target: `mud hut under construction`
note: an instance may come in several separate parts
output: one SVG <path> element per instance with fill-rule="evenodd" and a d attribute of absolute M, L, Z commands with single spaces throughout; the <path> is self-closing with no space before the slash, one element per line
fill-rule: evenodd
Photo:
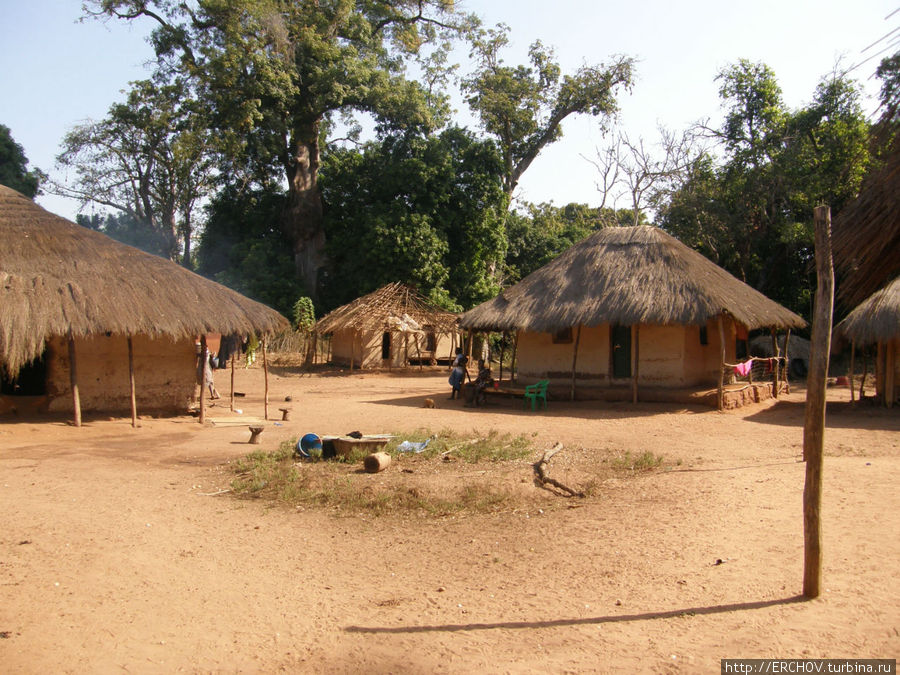
<path fill-rule="evenodd" d="M 414 364 L 434 364 L 452 359 L 458 338 L 457 315 L 435 306 L 411 288 L 398 282 L 394 282 L 334 310 L 318 321 L 313 329 L 318 336 L 331 335 L 331 363 L 352 368 L 385 368 L 404 367 Z"/>
<path fill-rule="evenodd" d="M 517 337 L 517 369 L 520 383 L 550 380 L 551 392 L 570 398 L 626 398 L 634 400 L 670 400 L 673 391 L 717 388 L 716 405 L 725 406 L 725 376 L 736 363 L 737 340 L 745 340 L 751 330 L 788 331 L 805 326 L 804 319 L 769 299 L 657 227 L 608 227 L 595 233 L 493 299 L 461 315 L 460 326 L 469 330 L 514 332 Z M 783 358 L 773 373 L 774 396 L 783 384 Z"/>
<path fill-rule="evenodd" d="M 81 410 L 117 412 L 131 410 L 174 413 L 186 412 L 196 389 L 197 357 L 194 340 L 209 333 L 265 335 L 287 327 L 289 322 L 275 311 L 169 261 L 138 250 L 48 212 L 19 193 L 0 184 L 0 377 L 3 385 L 0 412 L 26 409 L 73 412 L 79 423 Z"/>

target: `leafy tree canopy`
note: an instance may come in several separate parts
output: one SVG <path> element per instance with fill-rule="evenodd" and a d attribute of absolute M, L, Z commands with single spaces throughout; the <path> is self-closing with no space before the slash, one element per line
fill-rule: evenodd
<path fill-rule="evenodd" d="M 720 92 L 726 112 L 723 128 L 715 133 L 723 153 L 719 162 L 703 153 L 689 169 L 688 179 L 659 210 L 659 224 L 761 292 L 799 313 L 809 315 L 812 283 L 810 263 L 814 244 L 812 208 L 821 203 L 829 204 L 835 213 L 856 194 L 869 163 L 869 128 L 861 108 L 859 86 L 840 74 L 827 77 L 817 87 L 810 104 L 794 112 L 783 104 L 774 73 L 765 65 L 742 61 L 720 72 Z"/>
<path fill-rule="evenodd" d="M 17 191 L 32 199 L 40 192 L 39 185 L 46 177 L 40 170 L 27 171 L 28 160 L 21 145 L 14 140 L 11 134 L 11 130 L 7 126 L 0 124 L 0 183 Z"/>
<path fill-rule="evenodd" d="M 574 75 L 563 75 L 553 52 L 538 41 L 532 44 L 529 52 L 530 66 L 505 66 L 499 52 L 508 44 L 509 27 L 502 25 L 497 28 L 472 32 L 472 53 L 478 63 L 478 70 L 463 83 L 469 105 L 480 117 L 483 128 L 497 140 L 504 162 L 504 185 L 507 195 L 511 197 L 520 178 L 543 149 L 561 137 L 563 121 L 572 114 L 612 117 L 617 111 L 616 94 L 619 88 L 627 88 L 631 86 L 633 59 L 617 57 L 610 66 L 582 66 Z"/>
<path fill-rule="evenodd" d="M 453 126 L 437 136 L 398 135 L 365 145 L 361 150 L 337 150 L 325 156 L 322 184 L 327 205 L 326 222 L 332 266 L 326 284 L 328 306 L 337 306 L 395 280 L 414 285 L 423 294 L 449 309 L 467 308 L 492 296 L 498 291 L 493 272 L 502 264 L 506 243 L 502 225 L 506 202 L 500 179 L 500 159 L 493 142 L 476 140 L 472 134 Z"/>

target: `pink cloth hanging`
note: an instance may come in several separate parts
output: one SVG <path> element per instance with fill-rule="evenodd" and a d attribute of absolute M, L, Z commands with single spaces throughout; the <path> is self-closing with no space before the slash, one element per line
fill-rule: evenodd
<path fill-rule="evenodd" d="M 735 373 L 742 377 L 747 376 L 751 370 L 753 362 L 753 360 L 751 359 L 743 363 L 734 366 Z"/>

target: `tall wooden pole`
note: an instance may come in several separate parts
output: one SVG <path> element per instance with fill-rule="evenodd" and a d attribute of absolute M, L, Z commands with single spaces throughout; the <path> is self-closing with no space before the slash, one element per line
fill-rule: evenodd
<path fill-rule="evenodd" d="M 132 427 L 136 429 L 136 394 L 135 377 L 133 351 L 133 345 L 132 336 L 128 335 L 127 339 L 130 389 L 130 399 L 132 423 Z"/>
<path fill-rule="evenodd" d="M 855 403 L 854 379 L 855 365 L 855 340 L 851 340 L 851 353 L 848 379 L 849 383 L 851 403 Z"/>
<path fill-rule="evenodd" d="M 826 397 L 826 384 L 832 329 L 834 278 L 831 243 L 831 219 L 829 207 L 821 206 L 814 209 L 817 286 L 815 299 L 805 415 L 803 447 L 806 464 L 806 477 L 803 497 L 805 554 L 804 565 L 803 594 L 808 598 L 816 598 L 820 593 L 821 569 L 821 528 L 820 517 L 822 468 Z"/>
<path fill-rule="evenodd" d="M 204 332 L 200 337 L 200 361 L 198 367 L 200 368 L 201 376 L 199 404 L 199 423 L 205 424 L 205 394 L 208 384 L 206 376 L 208 357 L 206 335 Z"/>
<path fill-rule="evenodd" d="M 517 375 L 516 367 L 517 363 L 517 351 L 519 335 L 519 331 L 517 330 L 514 335 L 513 349 L 512 353 L 510 371 L 510 381 L 515 383 Z"/>
<path fill-rule="evenodd" d="M 634 324 L 634 347 L 632 351 L 634 362 L 632 372 L 633 403 L 636 404 L 638 401 L 638 386 L 639 364 L 639 324 Z"/>
<path fill-rule="evenodd" d="M 580 341 L 581 325 L 579 324 L 577 328 L 573 351 L 572 374 L 571 385 L 570 400 L 575 401 L 576 385 L 576 370 L 578 351 Z"/>
<path fill-rule="evenodd" d="M 80 395 L 78 385 L 76 355 L 74 336 L 71 327 L 68 333 L 68 350 L 70 366 L 70 383 L 72 392 L 74 419 L 74 425 L 79 428 L 82 424 L 82 420 L 80 402 Z"/>
<path fill-rule="evenodd" d="M 780 350 L 778 344 L 776 332 L 774 328 L 771 328 L 772 352 L 775 358 L 773 372 L 773 396 L 777 399 L 779 395 Z"/>
<path fill-rule="evenodd" d="M 234 387 L 235 367 L 235 356 L 234 351 L 231 356 L 231 360 L 230 387 L 231 391 L 230 396 L 230 409 L 233 413 L 234 409 L 234 405 L 235 393 Z"/>
<path fill-rule="evenodd" d="M 262 351 L 264 375 L 264 419 L 268 421 L 269 393 L 268 373 L 267 362 L 267 338 L 264 337 L 262 341 Z"/>
<path fill-rule="evenodd" d="M 785 392 L 790 395 L 790 381 L 789 377 L 790 373 L 790 368 L 789 347 L 791 335 L 791 330 L 789 327 L 786 332 L 786 336 L 784 346 L 784 374 Z"/>
<path fill-rule="evenodd" d="M 718 317 L 718 328 L 720 347 L 720 363 L 717 396 L 717 410 L 722 411 L 724 400 L 724 371 L 726 355 L 724 325 L 721 313 Z"/>

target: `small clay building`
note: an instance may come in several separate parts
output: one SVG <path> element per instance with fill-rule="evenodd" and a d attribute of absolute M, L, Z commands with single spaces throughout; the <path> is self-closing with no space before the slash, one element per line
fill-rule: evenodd
<path fill-rule="evenodd" d="M 112 240 L 104 235 L 52 214 L 14 190 L 0 185 L 0 379 L 2 383 L 0 413 L 25 410 L 46 411 L 73 411 L 75 391 L 82 410 L 124 412 L 131 408 L 132 373 L 137 410 L 176 413 L 186 412 L 196 389 L 197 366 L 195 338 L 208 333 L 262 335 L 288 327 L 288 321 L 275 311 L 169 261 Z"/>
<path fill-rule="evenodd" d="M 769 299 L 657 227 L 604 227 L 493 299 L 461 315 L 460 327 L 478 331 L 508 331 L 517 334 L 517 371 L 522 384 L 547 379 L 560 390 L 570 390 L 571 398 L 633 398 L 666 400 L 666 390 L 703 389 L 720 386 L 725 364 L 737 361 L 736 342 L 754 329 L 787 330 L 805 327 L 804 319 Z"/>

